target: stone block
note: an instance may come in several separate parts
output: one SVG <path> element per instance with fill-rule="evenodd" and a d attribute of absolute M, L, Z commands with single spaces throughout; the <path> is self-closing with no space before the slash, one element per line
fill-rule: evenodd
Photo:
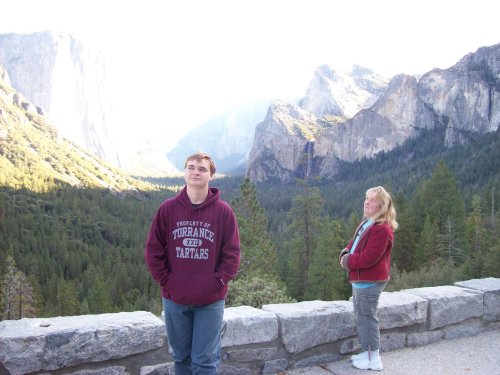
<path fill-rule="evenodd" d="M 420 332 L 408 334 L 407 339 L 407 347 L 416 347 L 423 346 L 431 344 L 438 342 L 443 339 L 444 334 L 441 331 L 438 330 L 434 331 L 430 331 Z"/>
<path fill-rule="evenodd" d="M 266 347 L 264 348 L 250 348 L 229 350 L 224 354 L 223 359 L 224 361 L 233 362 L 245 362 L 262 361 L 274 359 L 284 355 L 284 350 L 273 347 Z"/>
<path fill-rule="evenodd" d="M 474 336 L 486 330 L 486 328 L 481 323 L 480 319 L 476 318 L 477 319 L 470 319 L 466 321 L 461 323 L 445 327 L 442 329 L 444 334 L 443 337 L 445 339 L 456 339 L 458 338 Z"/>
<path fill-rule="evenodd" d="M 175 375 L 174 372 L 174 367 L 173 363 L 163 363 L 165 364 L 161 364 L 152 366 L 145 366 L 141 367 L 140 371 L 140 375 Z"/>
<path fill-rule="evenodd" d="M 356 337 L 350 338 L 343 340 L 339 348 L 340 354 L 344 355 L 350 353 L 352 353 L 356 351 L 361 349 L 361 347 L 357 335 Z"/>
<path fill-rule="evenodd" d="M 258 343 L 265 343 L 278 339 L 278 321 L 275 314 L 251 307 L 247 306 L 226 308 L 224 312 L 224 317 L 222 339 L 222 347 L 229 347 L 239 345 Z"/>
<path fill-rule="evenodd" d="M 296 361 L 293 366 L 294 369 L 297 369 L 322 365 L 328 363 L 340 361 L 342 359 L 341 355 L 329 353 L 329 354 L 318 355 L 314 356 L 310 356 L 300 360 Z"/>
<path fill-rule="evenodd" d="M 460 322 L 472 317 L 481 317 L 483 314 L 483 293 L 471 289 L 461 288 L 454 286 L 439 286 L 435 287 L 428 287 L 402 290 L 402 292 L 413 294 L 428 300 L 428 317 L 427 319 L 428 329 L 431 330 Z"/>
<path fill-rule="evenodd" d="M 250 369 L 227 365 L 225 364 L 221 364 L 217 370 L 217 375 L 237 375 L 235 374 L 242 375 L 252 375 L 252 371 Z M 176 374 L 171 374 L 174 375 Z"/>
<path fill-rule="evenodd" d="M 113 367 L 108 367 L 96 369 L 81 370 L 74 372 L 70 372 L 66 374 L 70 375 L 130 375 L 126 368 L 122 366 L 111 366 Z"/>
<path fill-rule="evenodd" d="M 380 350 L 383 352 L 391 351 L 404 348 L 406 344 L 406 334 L 402 332 L 381 332 L 380 337 Z"/>
<path fill-rule="evenodd" d="M 484 308 L 483 319 L 490 321 L 495 321 L 500 320 L 500 278 L 485 278 L 483 279 L 473 279 L 466 281 L 462 281 L 454 283 L 454 285 L 460 287 L 464 288 L 468 288 L 480 291 L 484 293 Z"/>
<path fill-rule="evenodd" d="M 297 303 L 264 305 L 262 309 L 269 312 L 276 314 L 280 323 L 280 334 L 282 342 L 288 353 L 299 353 L 307 349 L 315 347 L 320 345 L 334 342 L 340 339 L 355 335 L 355 323 L 352 303 L 347 301 L 307 301 Z"/>
<path fill-rule="evenodd" d="M 166 334 L 163 321 L 149 312 L 138 311 L 111 314 L 89 315 L 40 319 L 24 319 L 0 322 L 0 361 L 11 373 L 16 374 L 28 373 L 43 370 L 54 370 L 85 363 L 98 362 L 119 358 L 159 348 L 164 344 Z"/>
<path fill-rule="evenodd" d="M 280 359 L 273 360 L 265 362 L 262 366 L 261 371 L 262 374 L 276 374 L 282 372 L 286 369 L 288 365 L 288 361 L 284 358 L 280 358 Z"/>
<path fill-rule="evenodd" d="M 428 300 L 413 294 L 402 292 L 382 292 L 379 301 L 377 312 L 379 320 L 380 329 L 389 329 L 397 327 L 404 327 L 424 323 L 427 317 Z"/>

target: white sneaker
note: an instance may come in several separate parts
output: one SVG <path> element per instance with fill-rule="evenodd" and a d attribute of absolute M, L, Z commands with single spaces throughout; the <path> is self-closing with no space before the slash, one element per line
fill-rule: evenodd
<path fill-rule="evenodd" d="M 366 370 L 382 371 L 383 367 L 380 357 L 370 360 L 367 358 L 353 361 L 353 366 L 359 369 Z"/>
<path fill-rule="evenodd" d="M 364 359 L 368 359 L 368 351 L 367 351 L 357 354 L 353 355 L 349 358 L 351 358 L 351 361 L 355 361 Z"/>

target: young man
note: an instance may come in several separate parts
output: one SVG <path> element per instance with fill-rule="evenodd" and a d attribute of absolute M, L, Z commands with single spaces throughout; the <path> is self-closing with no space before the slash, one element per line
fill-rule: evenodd
<path fill-rule="evenodd" d="M 145 252 L 145 261 L 152 276 L 161 287 L 168 341 L 172 349 L 176 375 L 193 374 L 215 374 L 220 361 L 221 341 L 221 330 L 228 282 L 236 276 L 240 260 L 240 241 L 236 217 L 228 203 L 220 199 L 220 190 L 208 186 L 216 170 L 214 161 L 206 153 L 197 153 L 188 157 L 185 163 L 185 187 L 177 196 L 162 203 L 155 215 L 148 235 Z"/>

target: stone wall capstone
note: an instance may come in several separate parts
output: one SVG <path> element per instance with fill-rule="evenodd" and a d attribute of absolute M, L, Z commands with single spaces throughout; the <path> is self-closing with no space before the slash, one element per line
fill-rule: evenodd
<path fill-rule="evenodd" d="M 407 289 L 402 291 L 407 293 L 414 294 L 427 300 L 428 302 L 428 314 L 427 321 L 429 330 L 464 321 L 469 318 L 474 317 L 479 317 L 483 315 L 483 309 L 484 293 L 476 290 L 451 286 L 439 286 L 437 287 L 432 287 L 411 289 Z"/>
<path fill-rule="evenodd" d="M 162 346 L 165 340 L 165 328 L 161 320 L 150 312 L 137 312 L 49 318 L 45 319 L 23 319 L 0 322 L 0 362 L 13 374 L 24 374 L 42 370 L 54 370 L 91 362 L 104 362 L 110 360 L 148 351 Z"/>
<path fill-rule="evenodd" d="M 139 311 L 109 314 L 0 321 L 0 375 L 41 374 L 105 375 L 110 374 L 168 375 L 173 373 L 173 360 L 170 354 L 163 319 L 148 312 Z M 231 375 L 274 374 L 291 369 L 306 367 L 339 360 L 360 348 L 356 335 L 353 307 L 351 301 L 308 301 L 296 303 L 264 305 L 262 309 L 244 306 L 226 308 L 222 333 L 222 361 L 218 375 Z M 383 292 L 380 298 L 378 312 L 381 330 L 381 351 L 426 345 L 443 340 L 477 334 L 485 330 L 500 329 L 500 278 L 484 278 L 457 282 L 452 286 L 443 286 L 407 289 L 397 292 Z"/>
<path fill-rule="evenodd" d="M 288 353 L 298 353 L 315 346 L 336 341 L 340 339 L 354 335 L 355 326 L 352 302 L 344 301 L 308 301 L 290 304 L 280 304 L 264 305 L 261 309 L 275 313 L 280 322 L 280 334 L 282 342 Z"/>
<path fill-rule="evenodd" d="M 500 320 L 500 291 L 498 288 L 498 279 L 494 278 L 487 278 L 483 279 L 475 279 L 461 282 L 457 282 L 453 285 L 460 287 L 480 291 L 484 293 L 484 319 L 491 321 L 496 321 Z"/>

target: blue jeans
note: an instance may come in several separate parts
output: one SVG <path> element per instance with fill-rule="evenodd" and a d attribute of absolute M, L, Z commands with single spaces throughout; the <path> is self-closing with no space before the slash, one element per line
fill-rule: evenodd
<path fill-rule="evenodd" d="M 178 304 L 168 299 L 162 298 L 163 303 L 168 341 L 173 353 L 175 373 L 177 375 L 214 375 L 221 360 L 221 333 L 225 302 L 224 300 L 220 300 L 214 303 L 207 305 L 186 305 Z"/>
<path fill-rule="evenodd" d="M 354 312 L 356 319 L 356 325 L 358 337 L 363 352 L 368 350 L 373 351 L 379 349 L 380 341 L 380 335 L 379 324 L 377 314 L 377 309 L 379 298 L 387 283 L 379 283 L 375 285 L 365 288 L 358 288 L 352 287 Z"/>

